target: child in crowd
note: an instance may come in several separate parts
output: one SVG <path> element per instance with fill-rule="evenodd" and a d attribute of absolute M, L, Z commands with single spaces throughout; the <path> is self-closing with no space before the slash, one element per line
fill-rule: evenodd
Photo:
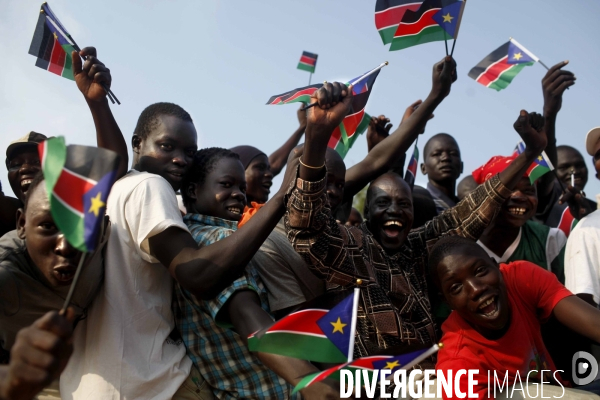
<path fill-rule="evenodd" d="M 488 398 L 488 386 L 493 389 L 491 380 L 495 371 L 502 382 L 508 370 L 508 386 L 513 385 L 518 374 L 522 381 L 548 382 L 553 381 L 565 385 L 544 344 L 540 331 L 540 323 L 554 315 L 560 322 L 581 334 L 596 341 L 600 341 L 600 312 L 569 292 L 556 278 L 553 274 L 527 261 L 518 261 L 500 265 L 472 240 L 458 237 L 446 237 L 437 242 L 430 252 L 429 267 L 433 282 L 453 311 L 442 327 L 443 335 L 441 340 L 445 347 L 438 353 L 437 370 L 479 369 L 474 379 L 479 382 L 475 389 L 479 398 Z M 596 382 L 580 389 L 600 393 L 600 387 Z M 460 390 L 467 391 L 467 375 L 460 379 Z"/>
<path fill-rule="evenodd" d="M 202 300 L 195 297 L 181 285 L 177 285 L 176 293 L 179 310 L 177 322 L 190 356 L 210 386 L 216 398 L 244 398 L 267 399 L 300 398 L 300 394 L 292 395 L 293 386 L 304 375 L 318 370 L 308 362 L 270 354 L 251 354 L 246 347 L 248 335 L 271 324 L 274 319 L 270 311 L 266 290 L 252 261 L 236 280 L 211 300 Z M 227 237 L 236 237 L 247 227 L 238 231 L 236 227 L 246 203 L 246 183 L 244 169 L 237 154 L 229 150 L 217 148 L 207 148 L 199 151 L 194 158 L 194 163 L 183 182 L 182 193 L 188 214 L 184 215 L 184 221 L 195 239 L 201 247 L 208 247 Z M 282 188 L 270 201 L 281 201 L 295 165 L 294 159 L 286 175 Z M 303 390 L 301 394 L 307 399 L 324 390 L 332 390 L 328 386 L 321 384 Z M 231 250 L 239 255 L 252 251 L 244 246 Z M 283 216 L 283 208 L 276 213 Z"/>

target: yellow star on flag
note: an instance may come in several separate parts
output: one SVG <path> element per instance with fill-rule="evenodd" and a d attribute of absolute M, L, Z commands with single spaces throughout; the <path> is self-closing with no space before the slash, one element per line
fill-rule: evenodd
<path fill-rule="evenodd" d="M 393 370 L 395 368 L 400 367 L 398 360 L 396 360 L 392 362 L 387 362 L 386 365 L 385 369 Z"/>
<path fill-rule="evenodd" d="M 453 18 L 449 12 L 447 15 L 443 15 L 443 22 L 446 23 L 444 22 L 452 23 L 452 19 L 454 19 L 454 16 Z"/>
<path fill-rule="evenodd" d="M 537 161 L 543 161 L 544 160 L 542 156 L 540 154 L 537 159 L 539 160 Z"/>
<path fill-rule="evenodd" d="M 518 61 L 519 60 L 524 56 L 519 52 L 520 53 L 515 53 L 513 56 L 514 59 Z"/>
<path fill-rule="evenodd" d="M 333 332 L 331 333 L 339 332 L 343 334 L 344 334 L 343 329 L 343 327 L 347 326 L 347 324 L 342 323 L 340 318 L 339 316 L 336 322 L 329 322 L 331 323 L 333 327 Z"/>
<path fill-rule="evenodd" d="M 93 212 L 96 217 L 98 217 L 101 208 L 105 206 L 106 204 L 101 199 L 101 192 L 98 192 L 96 196 L 91 198 L 91 205 L 88 211 L 89 212 Z"/>

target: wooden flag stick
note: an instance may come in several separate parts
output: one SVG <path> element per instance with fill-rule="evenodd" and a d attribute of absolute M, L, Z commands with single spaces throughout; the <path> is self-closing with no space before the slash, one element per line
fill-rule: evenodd
<path fill-rule="evenodd" d="M 60 314 L 64 315 L 69 305 L 71 300 L 80 275 L 87 252 L 83 252 L 78 265 L 72 282 L 69 291 L 62 308 Z"/>
<path fill-rule="evenodd" d="M 444 40 L 445 44 L 446 56 L 450 55 L 449 54 L 447 41 L 446 37 Z"/>
<path fill-rule="evenodd" d="M 309 76 L 309 80 L 308 85 L 310 86 L 311 85 L 312 75 L 312 71 Z"/>

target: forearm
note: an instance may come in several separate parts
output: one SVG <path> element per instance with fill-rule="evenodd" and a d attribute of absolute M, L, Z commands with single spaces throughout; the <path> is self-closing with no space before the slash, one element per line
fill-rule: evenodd
<path fill-rule="evenodd" d="M 306 127 L 301 125 L 297 129 L 288 139 L 283 145 L 272 153 L 269 157 L 269 161 L 273 175 L 274 176 L 278 175 L 282 171 L 285 166 L 287 162 L 288 157 L 290 153 L 297 145 L 305 131 Z"/>
<path fill-rule="evenodd" d="M 527 148 L 524 152 L 518 155 L 517 158 L 510 163 L 507 168 L 502 171 L 499 175 L 500 180 L 504 186 L 511 190 L 514 189 L 519 181 L 524 175 L 528 169 L 541 153 L 543 149 L 531 149 Z"/>
<path fill-rule="evenodd" d="M 120 161 L 117 178 L 121 177 L 126 173 L 128 166 L 128 151 L 126 142 L 108 104 L 108 100 L 105 98 L 99 102 L 87 101 L 89 107 L 93 118 L 96 130 L 97 143 L 98 147 L 108 149 L 114 151 L 120 156 Z"/>
<path fill-rule="evenodd" d="M 308 361 L 274 354 L 258 352 L 256 354 L 259 359 L 264 365 L 291 385 L 294 386 L 306 375 L 319 371 L 315 366 Z"/>
<path fill-rule="evenodd" d="M 556 120 L 557 114 L 548 111 L 544 111 L 544 117 L 545 123 L 544 127 L 547 137 L 547 145 L 544 151 L 554 167 L 557 165 L 557 145 L 555 128 L 556 130 Z M 540 178 L 538 186 L 538 196 L 539 200 L 542 204 L 547 203 L 554 186 L 555 176 L 553 173 L 549 173 Z"/>
<path fill-rule="evenodd" d="M 278 194 L 274 197 L 250 219 L 248 223 L 228 237 L 205 247 L 199 248 L 186 247 L 175 256 L 169 265 L 169 270 L 182 287 L 202 299 L 210 299 L 219 293 L 241 274 L 283 215 L 283 196 Z"/>
<path fill-rule="evenodd" d="M 576 332 L 600 344 L 600 310 L 593 307 L 577 296 L 568 296 L 559 301 L 553 310 L 553 314 L 555 315 L 559 322 Z"/>

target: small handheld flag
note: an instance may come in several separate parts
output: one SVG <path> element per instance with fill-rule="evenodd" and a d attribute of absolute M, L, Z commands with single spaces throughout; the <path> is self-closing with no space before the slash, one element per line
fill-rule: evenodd
<path fill-rule="evenodd" d="M 416 176 L 418 163 L 419 153 L 417 145 L 419 143 L 415 142 L 413 153 L 406 171 L 404 180 L 408 183 L 411 189 L 411 191 L 414 186 Z"/>
<path fill-rule="evenodd" d="M 420 0 L 377 0 L 375 7 L 375 24 L 383 42 L 386 45 L 392 42 L 395 33 L 406 11 L 417 11 L 422 3 Z"/>
<path fill-rule="evenodd" d="M 406 11 L 395 33 L 390 47 L 390 51 L 400 50 L 417 45 L 435 41 L 443 41 L 452 37 L 434 20 L 433 16 L 443 8 L 442 0 L 425 0 L 421 5 L 417 11 Z"/>
<path fill-rule="evenodd" d="M 526 172 L 526 174 L 529 178 L 532 185 L 541 177 L 547 173 L 547 172 L 554 171 L 554 166 L 545 152 L 544 150 L 538 157 L 531 165 Z M 524 142 L 520 141 L 516 146 L 514 154 L 520 154 L 525 151 L 526 146 Z"/>
<path fill-rule="evenodd" d="M 557 227 L 564 232 L 568 238 L 572 230 L 577 224 L 579 221 L 572 214 L 568 205 L 563 211 L 561 215 L 559 223 Z"/>
<path fill-rule="evenodd" d="M 511 39 L 484 58 L 478 65 L 471 69 L 468 75 L 479 83 L 485 86 L 499 91 L 507 87 L 521 70 L 526 66 L 531 66 L 540 59 L 538 58 L 513 39 Z"/>
<path fill-rule="evenodd" d="M 29 54 L 37 57 L 36 66 L 68 79 L 75 80 L 73 72 L 71 51 L 79 51 L 81 50 L 50 8 L 49 4 L 44 2 L 41 7 L 40 12 L 32 40 L 29 50 Z M 109 88 L 102 84 L 111 102 L 120 104 L 119 101 Z"/>
<path fill-rule="evenodd" d="M 407 370 L 438 351 L 442 345 L 440 344 L 425 349 L 397 356 L 372 356 L 362 357 L 353 361 L 336 366 L 323 371 L 305 376 L 295 387 L 293 393 L 295 393 L 313 384 L 328 378 L 338 380 L 340 380 L 340 370 L 349 370 L 353 373 L 357 370 L 366 370 L 371 373 L 382 370 L 388 370 L 392 373 L 403 368 Z"/>
<path fill-rule="evenodd" d="M 330 363 L 347 362 L 352 359 L 356 326 L 356 317 L 358 305 L 359 289 L 355 289 L 354 293 L 342 301 L 329 311 L 320 309 L 311 309 L 299 311 L 291 314 L 276 322 L 268 329 L 255 333 L 248 338 L 248 346 L 251 351 L 277 354 L 312 361 Z"/>
<path fill-rule="evenodd" d="M 297 69 L 303 70 L 308 72 L 313 73 L 315 72 L 318 55 L 316 54 L 305 51 L 303 51 L 302 55 L 298 64 Z"/>

